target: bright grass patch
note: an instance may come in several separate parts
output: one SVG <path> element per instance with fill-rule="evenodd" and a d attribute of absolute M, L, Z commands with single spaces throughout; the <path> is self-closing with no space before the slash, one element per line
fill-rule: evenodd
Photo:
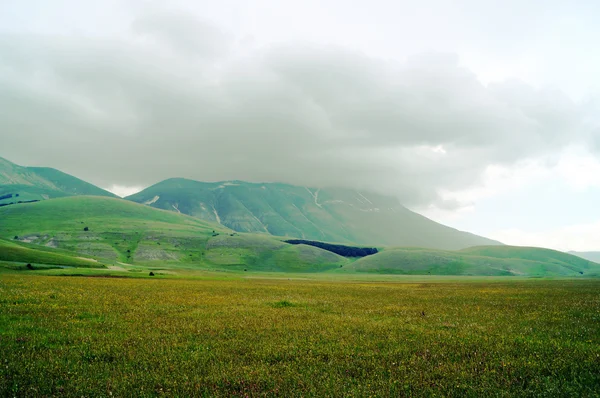
<path fill-rule="evenodd" d="M 413 283 L 246 279 L 236 280 L 119 279 L 2 274 L 0 278 L 0 396 L 263 396 L 595 396 L 600 389 L 600 280 L 544 281 Z"/>

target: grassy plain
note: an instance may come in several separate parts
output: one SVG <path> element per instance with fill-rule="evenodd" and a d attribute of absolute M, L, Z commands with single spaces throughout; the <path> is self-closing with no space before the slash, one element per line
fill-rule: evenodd
<path fill-rule="evenodd" d="M 600 280 L 531 280 L 481 279 L 464 282 L 422 277 L 418 283 L 410 283 L 412 276 L 380 281 L 269 279 L 256 274 L 230 274 L 226 279 L 99 278 L 44 276 L 22 272 L 0 274 L 0 396 L 434 396 L 597 396 L 600 389 Z"/>

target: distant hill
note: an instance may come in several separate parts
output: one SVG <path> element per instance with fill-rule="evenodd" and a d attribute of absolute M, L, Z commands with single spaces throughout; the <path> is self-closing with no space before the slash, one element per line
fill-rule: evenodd
<path fill-rule="evenodd" d="M 548 249 L 525 247 L 501 246 L 483 246 L 470 248 L 458 251 L 447 251 L 416 248 L 407 248 L 389 249 L 374 255 L 362 258 L 344 268 L 348 271 L 389 274 L 476 275 L 503 276 L 600 276 L 600 264 L 594 263 L 569 254 Z"/>
<path fill-rule="evenodd" d="M 414 246 L 453 250 L 479 245 L 493 245 L 499 242 L 444 226 L 405 208 L 395 198 L 347 189 L 317 189 L 278 183 L 265 183 L 261 184 L 236 181 L 209 183 L 177 178 L 163 181 L 125 199 L 157 208 L 189 215 L 219 224 L 240 232 L 268 233 L 277 236 L 361 245 Z"/>
<path fill-rule="evenodd" d="M 30 264 L 34 270 L 38 265 L 57 265 L 83 268 L 105 268 L 102 264 L 92 260 L 79 257 L 73 253 L 67 253 L 51 248 L 25 244 L 20 242 L 13 242 L 0 239 L 0 261 L 10 262 L 25 263 Z"/>
<path fill-rule="evenodd" d="M 84 181 L 55 169 L 42 167 L 25 167 L 17 165 L 5 159 L 0 158 L 0 204 L 11 203 L 21 201 L 43 200 L 45 199 L 78 195 L 93 195 L 98 196 L 117 197 L 109 192 Z"/>
<path fill-rule="evenodd" d="M 600 252 L 581 252 L 571 251 L 568 253 L 585 259 L 591 261 L 595 262 L 600 263 Z"/>
<path fill-rule="evenodd" d="M 193 269 L 224 271 L 315 272 L 347 273 L 360 272 L 388 274 L 449 275 L 564 276 L 571 277 L 600 276 L 600 265 L 571 255 L 546 249 L 499 246 L 474 247 L 456 251 L 416 248 L 390 248 L 359 259 L 343 257 L 325 249 L 305 244 L 287 244 L 283 239 L 266 234 L 240 233 L 218 224 L 182 214 L 157 209 L 121 199 L 93 196 L 74 196 L 0 207 L 0 262 L 23 269 L 26 263 L 60 265 L 83 267 L 107 267 L 111 270 L 119 269 L 123 272 L 142 272 L 148 268 L 184 272 Z M 336 245 L 321 244 L 324 248 L 336 249 Z"/>
<path fill-rule="evenodd" d="M 16 245 L 62 250 L 118 266 L 119 263 L 132 265 L 186 268 L 214 268 L 218 269 L 291 272 L 318 272 L 339 267 L 347 262 L 345 258 L 320 248 L 303 245 L 290 245 L 268 235 L 240 234 L 222 226 L 189 216 L 157 209 L 120 199 L 91 196 L 75 196 L 0 207 L 0 237 Z M 31 261 L 30 253 L 22 253 L 22 262 Z M 0 261 L 5 248 L 0 245 Z M 11 256 L 12 261 L 18 261 L 18 257 Z"/>

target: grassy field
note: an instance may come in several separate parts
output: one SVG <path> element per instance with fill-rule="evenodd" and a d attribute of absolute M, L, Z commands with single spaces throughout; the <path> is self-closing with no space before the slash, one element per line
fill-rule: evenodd
<path fill-rule="evenodd" d="M 0 396 L 327 396 L 597 396 L 600 388 L 600 280 L 565 280 L 559 281 L 494 279 L 493 283 L 474 280 L 468 283 L 422 277 L 419 283 L 386 282 L 267 279 L 254 274 L 242 279 L 241 273 L 224 280 L 101 278 L 43 276 L 23 273 L 0 274 Z"/>
<path fill-rule="evenodd" d="M 451 251 L 417 248 L 390 248 L 374 255 L 362 258 L 344 268 L 341 272 L 357 272 L 391 274 L 472 275 L 505 276 L 548 276 L 571 277 L 593 277 L 600 276 L 600 265 L 576 256 L 552 250 L 532 247 L 496 246 L 479 246 L 457 251 Z"/>

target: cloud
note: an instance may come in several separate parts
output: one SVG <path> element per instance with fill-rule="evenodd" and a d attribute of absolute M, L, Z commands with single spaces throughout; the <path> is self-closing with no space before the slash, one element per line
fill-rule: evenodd
<path fill-rule="evenodd" d="M 598 249 L 598 242 L 597 237 L 600 233 L 600 219 L 592 222 L 565 226 L 542 231 L 530 231 L 519 229 L 509 229 L 497 231 L 490 234 L 491 238 L 500 240 L 504 243 L 514 245 L 542 247 L 565 251 L 594 251 Z"/>
<path fill-rule="evenodd" d="M 197 17 L 188 12 L 178 11 L 164 11 L 147 13 L 132 21 L 132 30 L 136 35 L 153 39 L 168 48 L 187 55 L 191 55 L 210 59 L 223 57 L 228 54 L 232 44 L 232 36 L 210 22 Z"/>
<path fill-rule="evenodd" d="M 402 63 L 373 57 L 341 47 L 294 43 L 279 44 L 247 51 L 236 51 L 236 38 L 208 22 L 180 12 L 144 14 L 133 19 L 129 30 L 119 37 L 0 35 L 0 101 L 3 156 L 26 165 L 52 165 L 102 186 L 145 186 L 173 176 L 205 180 L 240 179 L 254 181 L 278 181 L 315 186 L 342 185 L 394 194 L 411 207 L 432 204 L 445 209 L 465 206 L 460 200 L 447 194 L 480 186 L 489 167 L 512 166 L 534 159 L 548 159 L 570 144 L 588 145 L 599 125 L 592 115 L 596 107 L 578 105 L 558 91 L 538 90 L 516 80 L 484 87 L 473 72 L 460 65 L 458 55 L 431 53 L 415 56 Z"/>
<path fill-rule="evenodd" d="M 115 194 L 120 197 L 126 197 L 134 194 L 143 190 L 144 188 L 145 187 L 137 186 L 129 186 L 113 185 L 108 188 L 105 188 L 106 190 Z"/>

